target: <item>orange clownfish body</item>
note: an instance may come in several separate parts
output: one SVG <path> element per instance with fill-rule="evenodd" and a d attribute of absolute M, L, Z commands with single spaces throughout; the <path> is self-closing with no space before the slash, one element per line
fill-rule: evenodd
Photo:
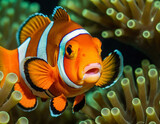
<path fill-rule="evenodd" d="M 53 13 L 53 22 L 48 17 L 43 15 L 44 14 L 37 13 L 29 17 L 21 26 L 17 35 L 17 39 L 19 44 L 18 48 L 10 51 L 0 47 L 0 71 L 3 71 L 5 76 L 10 72 L 13 72 L 17 74 L 19 78 L 18 82 L 15 84 L 14 89 L 21 92 L 23 97 L 19 104 L 22 109 L 26 111 L 31 111 L 35 109 L 37 105 L 37 96 L 43 99 L 51 98 L 50 103 L 50 111 L 52 116 L 55 117 L 59 116 L 65 109 L 67 105 L 67 98 L 71 97 L 75 97 L 75 100 L 73 104 L 73 112 L 79 111 L 85 103 L 85 97 L 84 93 L 90 89 L 95 85 L 104 88 L 109 87 L 114 84 L 121 74 L 123 69 L 123 58 L 120 52 L 117 50 L 111 53 L 102 61 L 101 56 L 101 43 L 98 38 L 93 37 L 84 29 L 79 25 L 71 20 L 70 17 L 62 7 L 56 7 Z M 1 84 L 1 88 L 4 83 L 4 79 Z"/>

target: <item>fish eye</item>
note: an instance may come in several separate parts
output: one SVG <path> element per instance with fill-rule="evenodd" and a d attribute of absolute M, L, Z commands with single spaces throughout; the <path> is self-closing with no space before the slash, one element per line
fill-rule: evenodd
<path fill-rule="evenodd" d="M 78 48 L 78 44 L 77 43 L 72 41 L 73 42 L 71 42 L 67 44 L 66 43 L 65 53 L 66 57 L 70 59 L 72 59 L 76 57 L 77 56 Z"/>
<path fill-rule="evenodd" d="M 72 48 L 71 44 L 70 46 L 69 44 L 67 48 L 67 52 L 70 56 L 72 52 L 72 51 L 71 47 Z"/>

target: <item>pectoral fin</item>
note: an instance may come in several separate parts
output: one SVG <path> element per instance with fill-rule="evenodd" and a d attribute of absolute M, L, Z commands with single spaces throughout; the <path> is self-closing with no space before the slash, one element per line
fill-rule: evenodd
<path fill-rule="evenodd" d="M 61 115 L 63 113 L 66 108 L 68 104 L 66 97 L 62 94 L 63 95 L 61 95 L 57 97 L 52 98 L 50 102 L 50 112 L 52 117 L 56 117 Z"/>
<path fill-rule="evenodd" d="M 123 71 L 123 57 L 120 51 L 116 50 L 115 51 L 109 54 L 103 61 L 103 68 L 101 76 L 99 80 L 96 84 L 96 86 L 102 87 L 103 88 L 107 88 L 112 86 L 113 85 L 114 85 L 121 75 Z"/>
<path fill-rule="evenodd" d="M 76 97 L 73 104 L 73 112 L 77 112 L 83 108 L 85 104 L 85 96 L 86 95 L 82 94 L 78 96 L 76 96 Z"/>
<path fill-rule="evenodd" d="M 27 57 L 24 63 L 24 73 L 27 81 L 31 87 L 37 91 L 41 92 L 46 90 L 50 88 L 50 87 L 53 83 L 55 78 L 54 77 L 54 73 L 52 68 L 45 60 L 35 57 Z"/>

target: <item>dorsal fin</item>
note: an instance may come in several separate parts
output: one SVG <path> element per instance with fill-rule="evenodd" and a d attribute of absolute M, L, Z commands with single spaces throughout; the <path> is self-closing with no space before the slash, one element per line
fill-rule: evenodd
<path fill-rule="evenodd" d="M 28 37 L 30 37 L 37 31 L 43 27 L 48 25 L 51 21 L 49 18 L 41 13 L 36 13 L 34 14 L 29 17 L 28 18 L 20 27 L 20 28 L 17 34 L 17 39 L 18 45 L 22 44 Z"/>
<path fill-rule="evenodd" d="M 53 11 L 53 12 L 52 16 L 54 21 L 70 21 L 70 17 L 64 8 L 60 6 L 59 6 L 55 7 L 55 9 Z"/>

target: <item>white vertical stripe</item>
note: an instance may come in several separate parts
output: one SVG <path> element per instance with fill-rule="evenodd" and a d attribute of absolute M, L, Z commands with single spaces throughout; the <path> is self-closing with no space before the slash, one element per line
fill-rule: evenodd
<path fill-rule="evenodd" d="M 27 40 L 22 43 L 24 44 L 21 44 L 18 48 L 19 62 L 19 67 L 20 73 L 24 81 L 28 87 L 32 90 L 33 94 L 41 97 L 47 97 L 45 93 L 46 92 L 38 92 L 32 88 L 28 82 L 27 82 L 24 72 L 24 63 L 26 56 L 25 58 L 27 50 L 27 49 L 31 39 L 30 37 L 26 39 Z"/>
<path fill-rule="evenodd" d="M 60 43 L 59 48 L 58 64 L 58 66 L 59 72 L 61 76 L 65 83 L 71 87 L 76 88 L 80 88 L 83 86 L 79 86 L 72 82 L 68 77 L 65 72 L 64 67 L 64 61 L 65 49 L 66 43 L 75 37 L 82 34 L 90 34 L 84 29 L 77 29 L 73 31 L 64 36 Z"/>
<path fill-rule="evenodd" d="M 19 62 L 19 68 L 20 70 L 20 65 L 23 59 L 25 58 L 28 46 L 31 39 L 29 36 L 18 48 Z"/>
<path fill-rule="evenodd" d="M 19 62 L 19 67 L 20 73 L 24 81 L 26 82 L 26 81 L 23 69 L 23 62 L 25 59 L 26 54 L 28 46 L 30 42 L 31 38 L 30 37 L 26 39 L 23 43 L 24 44 L 21 44 L 18 48 Z"/>
<path fill-rule="evenodd" d="M 47 50 L 46 52 L 47 48 L 47 41 L 48 35 L 50 31 L 50 29 L 51 29 L 53 25 L 53 20 L 46 28 L 43 33 L 40 39 L 37 50 L 37 57 L 42 58 L 46 61 L 47 61 Z"/>
<path fill-rule="evenodd" d="M 25 77 L 24 72 L 23 66 L 26 54 L 28 46 L 30 42 L 31 38 L 30 37 L 26 39 L 23 43 L 24 44 L 21 44 L 18 48 L 19 62 L 19 67 L 20 73 L 22 77 L 26 84 L 28 84 L 25 82 L 27 82 Z"/>

